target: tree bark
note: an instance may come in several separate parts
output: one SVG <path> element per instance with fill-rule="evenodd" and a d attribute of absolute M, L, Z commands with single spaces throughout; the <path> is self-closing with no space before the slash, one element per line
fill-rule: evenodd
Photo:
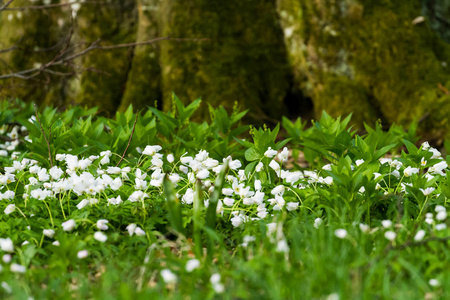
<path fill-rule="evenodd" d="M 278 117 L 285 111 L 283 101 L 292 79 L 287 59 L 287 54 L 277 13 L 275 0 L 232 0 L 228 1 L 216 0 L 168 0 L 162 2 L 160 31 L 163 36 L 169 35 L 174 38 L 209 39 L 205 41 L 169 41 L 161 44 L 162 86 L 165 110 L 171 107 L 171 93 L 175 93 L 184 101 L 188 102 L 200 97 L 207 103 L 213 106 L 222 105 L 230 109 L 236 101 L 243 108 L 250 108 L 254 118 L 262 120 Z M 200 115 L 204 117 L 208 115 L 207 106 L 202 106 Z"/>
<path fill-rule="evenodd" d="M 156 105 L 161 108 L 162 103 L 161 84 L 161 70 L 159 62 L 160 54 L 160 44 L 154 44 L 152 45 L 135 47 L 134 51 L 134 55 L 131 69 L 127 80 L 125 92 L 121 101 L 120 110 L 125 111 L 131 103 L 134 109 L 140 109 L 149 106 L 155 106 L 155 102 L 160 104 Z M 159 4 L 159 0 L 138 0 L 138 21 L 137 42 L 144 42 L 159 37 L 158 26 Z"/>
<path fill-rule="evenodd" d="M 450 61 L 450 47 L 431 30 L 427 20 L 418 23 L 416 18 L 422 14 L 420 1 L 354 0 L 316 1 L 302 0 L 279 0 L 279 8 L 290 56 L 290 60 L 296 71 L 297 82 L 313 99 L 317 118 L 324 109 L 334 116 L 353 113 L 353 120 L 360 125 L 364 122 L 372 123 L 379 118 L 390 124 L 394 122 L 407 125 L 414 119 L 424 119 L 421 125 L 422 133 L 433 136 L 442 135 L 443 131 L 450 132 L 448 117 L 450 110 L 450 97 L 447 92 L 450 87 L 449 68 L 446 63 Z"/>
<path fill-rule="evenodd" d="M 79 104 L 91 106 L 98 106 L 101 112 L 107 115 L 113 115 L 117 110 L 123 97 L 134 52 L 134 47 L 120 49 L 92 51 L 87 55 L 80 57 L 81 64 L 84 69 L 79 82 L 74 83 L 77 96 L 75 102 Z M 98 39 L 101 39 L 100 44 L 104 46 L 125 43 L 130 43 L 135 42 L 136 38 L 137 26 L 138 19 L 136 1 L 134 0 L 119 1 L 109 2 L 104 5 L 100 5 L 94 9 L 90 6 L 82 5 L 76 18 L 77 20 L 79 36 L 80 41 L 86 42 L 85 47 Z"/>

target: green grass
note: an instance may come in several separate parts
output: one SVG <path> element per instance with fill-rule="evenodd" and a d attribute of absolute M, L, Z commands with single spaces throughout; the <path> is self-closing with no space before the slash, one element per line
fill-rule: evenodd
<path fill-rule="evenodd" d="M 21 102 L 1 103 L 0 121 L 3 155 L 0 159 L 0 253 L 3 257 L 0 279 L 0 296 L 4 299 L 52 298 L 101 299 L 248 299 L 449 299 L 450 256 L 446 209 L 450 194 L 449 159 L 425 143 L 417 147 L 414 125 L 407 132 L 395 125 L 385 132 L 378 126 L 366 126 L 366 134 L 358 134 L 349 126 L 351 119 L 330 118 L 326 113 L 308 129 L 300 119 L 295 122 L 283 119 L 284 136 L 279 133 L 280 128 L 250 128 L 250 139 L 240 137 L 249 128 L 238 123 L 244 114 L 234 110 L 230 115 L 222 108 L 211 109 L 211 122 L 189 122 L 199 102 L 185 108 L 175 96 L 175 110 L 165 113 L 152 109 L 136 116 L 131 108 L 124 114 L 118 113 L 114 120 L 96 116 L 94 111 L 75 107 L 61 113 L 49 107 L 36 114 L 31 106 Z M 309 167 L 302 168 L 297 159 L 301 153 Z M 61 224 L 74 219 L 76 227 Z M 291 150 L 286 161 L 284 146 Z M 416 235 L 421 229 L 426 233 L 423 238 Z"/>

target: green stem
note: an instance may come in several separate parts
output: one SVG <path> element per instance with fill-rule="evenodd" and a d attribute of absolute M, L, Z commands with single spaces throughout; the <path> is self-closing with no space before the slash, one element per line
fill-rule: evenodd
<path fill-rule="evenodd" d="M 49 207 L 45 200 L 42 200 L 47 208 L 47 209 L 49 213 L 50 218 L 52 226 L 53 228 L 54 226 L 54 224 L 52 215 Z"/>

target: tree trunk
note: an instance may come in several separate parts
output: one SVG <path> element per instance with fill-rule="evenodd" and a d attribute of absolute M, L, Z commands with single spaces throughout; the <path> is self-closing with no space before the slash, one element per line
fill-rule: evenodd
<path fill-rule="evenodd" d="M 159 103 L 158 107 L 162 105 L 161 82 L 161 70 L 159 62 L 159 52 L 160 44 L 154 44 L 152 45 L 135 47 L 134 51 L 134 55 L 131 69 L 129 74 L 125 92 L 120 106 L 120 110 L 125 111 L 130 104 L 133 104 L 134 109 L 140 109 L 149 106 L 155 106 L 155 103 Z M 159 1 L 155 0 L 138 0 L 138 22 L 137 42 L 144 42 L 159 37 L 158 28 Z"/>
<path fill-rule="evenodd" d="M 67 8 L 50 8 L 38 10 L 10 11 L 1 11 L 0 34 L 1 38 L 0 49 L 5 50 L 14 46 L 13 50 L 0 53 L 0 74 L 5 75 L 39 67 L 51 61 L 58 54 L 69 31 L 70 24 L 62 20 L 67 14 Z M 47 103 L 46 97 L 50 93 L 54 94 L 56 104 L 60 103 L 64 95 L 65 80 L 46 72 L 31 72 L 23 75 L 33 77 L 29 79 L 12 78 L 1 81 L 0 95 L 1 99 L 10 98 L 18 98 L 39 103 Z M 31 2 L 23 0 L 16 0 L 7 7 L 11 8 L 29 6 Z M 33 5 L 42 5 L 42 1 L 38 1 Z M 64 67 L 56 70 L 64 72 Z"/>
<path fill-rule="evenodd" d="M 102 112 L 107 115 L 111 115 L 115 113 L 119 106 L 123 97 L 134 52 L 134 47 L 111 50 L 101 50 L 93 51 L 81 57 L 81 64 L 83 68 L 83 72 L 80 80 L 75 88 L 77 91 L 76 103 L 91 106 L 98 106 Z M 78 26 L 80 40 L 86 42 L 83 46 L 84 48 L 99 39 L 102 46 L 136 42 L 137 22 L 138 21 L 136 0 L 112 1 L 98 6 L 94 9 L 90 6 L 86 5 L 82 5 L 76 18 Z"/>
<path fill-rule="evenodd" d="M 230 109 L 237 101 L 242 108 L 251 108 L 251 113 L 255 119 L 267 119 L 279 117 L 284 110 L 283 101 L 292 79 L 287 59 L 287 54 L 274 0 L 228 0 L 167 0 L 162 3 L 160 32 L 164 36 L 169 35 L 174 38 L 207 39 L 203 41 L 192 40 L 168 41 L 161 44 L 162 84 L 165 110 L 171 107 L 171 93 L 173 92 L 186 102 L 202 97 L 205 102 L 214 106 L 222 105 Z M 208 116 L 207 107 L 203 106 L 201 112 L 202 117 Z"/>
<path fill-rule="evenodd" d="M 317 117 L 324 109 L 336 116 L 353 112 L 353 120 L 360 124 L 364 121 L 371 123 L 379 118 L 390 123 L 408 124 L 414 119 L 425 118 L 421 125 L 422 131 L 438 135 L 442 135 L 442 130 L 450 132 L 448 117 L 450 110 L 450 83 L 448 62 L 450 62 L 450 45 L 445 43 L 431 30 L 427 21 L 423 22 L 416 18 L 422 14 L 421 3 L 417 1 L 361 0 L 310 1 L 306 0 L 279 0 L 279 8 L 282 19 L 291 60 L 296 72 L 298 83 L 313 99 Z M 434 132 L 428 131 L 434 128 Z"/>

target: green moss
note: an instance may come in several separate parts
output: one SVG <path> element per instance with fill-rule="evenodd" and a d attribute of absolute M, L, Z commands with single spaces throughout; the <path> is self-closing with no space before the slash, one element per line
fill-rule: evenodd
<path fill-rule="evenodd" d="M 413 120 L 428 116 L 420 125 L 422 133 L 438 132 L 430 129 L 445 126 L 438 131 L 450 133 L 450 124 L 445 122 L 447 113 L 450 113 L 449 106 L 441 104 L 445 93 L 439 89 L 439 84 L 448 85 L 450 81 L 448 68 L 442 62 L 450 62 L 450 45 L 446 44 L 431 30 L 426 22 L 414 25 L 411 21 L 421 14 L 421 6 L 419 1 L 363 0 L 359 1 L 343 0 L 326 5 L 320 1 L 301 1 L 281 0 L 279 9 L 285 11 L 283 18 L 283 28 L 293 27 L 294 34 L 286 39 L 291 55 L 291 61 L 298 74 L 302 73 L 308 78 L 308 84 L 300 80 L 298 84 L 312 96 L 317 116 L 323 108 L 333 115 L 353 112 L 356 123 L 370 122 L 377 118 L 406 125 Z M 297 1 L 297 10 L 286 9 L 293 7 Z"/>
<path fill-rule="evenodd" d="M 48 10 L 3 11 L 0 26 L 0 49 L 7 49 L 14 46 L 18 49 L 0 54 L 1 63 L 0 68 L 0 74 L 8 74 L 35 68 L 42 64 L 50 62 L 60 51 L 60 48 L 54 46 L 61 45 L 61 42 L 67 33 L 69 24 L 59 23 L 58 20 L 67 14 L 66 9 L 62 8 L 55 8 Z M 49 90 L 54 89 L 63 89 L 64 82 L 60 77 L 47 73 L 43 72 L 29 79 L 13 78 L 6 80 L 2 80 L 1 84 L 0 95 L 1 99 L 10 98 L 18 98 L 39 103 L 43 102 Z M 30 5 L 29 1 L 23 0 L 17 0 L 9 4 L 11 8 Z M 64 72 L 66 70 L 62 67 L 60 68 L 52 68 L 52 70 Z M 33 72 L 26 75 L 33 75 L 37 72 Z M 41 2 L 37 2 L 36 5 L 41 4 Z"/>
<path fill-rule="evenodd" d="M 170 0 L 162 2 L 161 35 L 174 37 L 195 39 L 206 38 L 208 41 L 168 41 L 161 44 L 162 79 L 164 103 L 164 108 L 168 109 L 171 105 L 170 101 L 172 91 L 185 101 L 191 101 L 200 97 L 206 102 L 214 106 L 221 105 L 231 108 L 236 100 L 245 108 L 250 108 L 254 117 L 260 119 L 279 116 L 283 109 L 283 100 L 289 87 L 290 73 L 281 31 L 276 12 L 275 0 L 267 1 L 252 0 L 244 1 L 200 0 L 191 1 Z M 206 105 L 201 110 L 202 117 L 208 115 Z"/>
<path fill-rule="evenodd" d="M 155 101 L 161 101 L 162 96 L 161 91 L 161 69 L 159 63 L 159 44 L 136 47 L 134 50 L 134 55 L 131 69 L 129 73 L 125 91 L 119 109 L 125 111 L 131 103 L 134 109 L 139 109 L 148 106 L 154 106 Z M 159 37 L 158 28 L 159 1 L 155 0 L 139 0 L 138 5 L 138 23 L 137 42 L 144 42 Z"/>
<path fill-rule="evenodd" d="M 119 106 L 126 87 L 127 78 L 134 52 L 134 48 L 121 48 L 123 49 L 93 51 L 81 58 L 81 64 L 85 69 L 81 77 L 78 94 L 76 101 L 77 103 L 90 106 L 99 106 L 101 112 L 111 115 L 116 111 Z M 86 5 L 82 5 L 78 13 L 77 19 L 80 40 L 91 43 L 100 38 L 102 46 L 134 42 L 136 37 L 137 24 L 137 13 L 135 0 L 128 0 L 124 1 L 118 1 L 111 4 L 99 6 L 95 9 Z"/>

